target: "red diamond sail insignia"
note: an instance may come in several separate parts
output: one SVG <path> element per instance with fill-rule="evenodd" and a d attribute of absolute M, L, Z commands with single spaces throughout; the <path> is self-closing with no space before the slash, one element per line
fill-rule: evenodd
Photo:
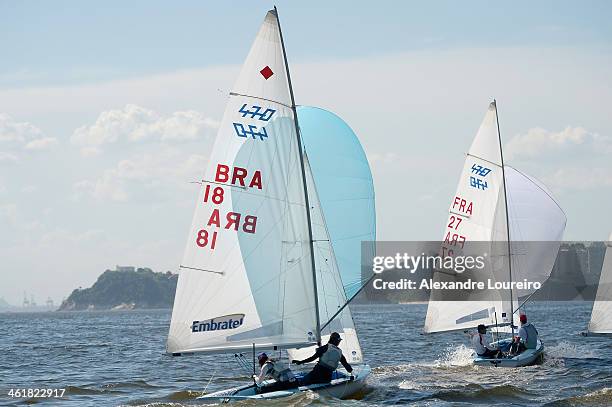
<path fill-rule="evenodd" d="M 268 79 L 274 74 L 270 67 L 269 66 L 265 66 L 260 72 L 263 77 L 267 80 Z"/>

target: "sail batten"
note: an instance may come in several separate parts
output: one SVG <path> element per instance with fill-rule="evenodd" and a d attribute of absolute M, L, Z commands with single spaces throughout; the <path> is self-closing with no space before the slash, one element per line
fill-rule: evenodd
<path fill-rule="evenodd" d="M 293 106 L 289 105 L 288 105 L 280 101 L 256 96 L 254 95 L 242 94 L 234 92 L 232 92 L 228 93 L 232 96 L 238 96 L 251 98 L 274 103 L 290 108 Z"/>

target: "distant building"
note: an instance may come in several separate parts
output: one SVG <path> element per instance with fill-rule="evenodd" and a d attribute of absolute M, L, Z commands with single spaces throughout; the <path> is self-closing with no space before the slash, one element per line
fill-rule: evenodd
<path fill-rule="evenodd" d="M 133 266 L 124 266 L 116 265 L 116 271 L 123 272 L 132 272 L 136 271 L 135 267 Z"/>

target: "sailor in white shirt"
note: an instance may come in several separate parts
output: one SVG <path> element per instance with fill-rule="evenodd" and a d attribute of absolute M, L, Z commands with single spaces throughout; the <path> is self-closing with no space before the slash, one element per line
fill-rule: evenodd
<path fill-rule="evenodd" d="M 292 371 L 285 365 L 279 361 L 271 360 L 266 353 L 259 353 L 258 358 L 259 364 L 261 368 L 259 376 L 253 374 L 253 378 L 260 392 L 268 392 L 293 388 L 298 386 L 298 383 Z M 265 379 L 273 379 L 276 381 L 261 388 L 262 383 Z"/>
<path fill-rule="evenodd" d="M 477 326 L 478 332 L 472 336 L 472 345 L 478 356 L 488 358 L 494 358 L 498 357 L 499 351 L 494 349 L 493 348 L 488 341 L 486 335 L 486 326 L 481 324 Z"/>

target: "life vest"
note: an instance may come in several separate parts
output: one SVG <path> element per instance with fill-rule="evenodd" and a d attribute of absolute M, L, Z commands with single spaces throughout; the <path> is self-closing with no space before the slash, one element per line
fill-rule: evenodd
<path fill-rule="evenodd" d="M 273 361 L 269 360 L 264 363 L 264 366 L 268 365 L 271 367 L 267 373 L 272 376 L 277 382 L 282 382 L 289 381 L 294 378 L 292 371 L 288 368 L 279 363 L 278 367 Z"/>
<path fill-rule="evenodd" d="M 319 359 L 319 363 L 325 367 L 332 370 L 336 370 L 342 356 L 342 352 L 340 348 L 328 342 L 327 346 L 327 350 L 321 355 Z"/>
<path fill-rule="evenodd" d="M 528 349 L 536 349 L 537 345 L 537 342 L 538 332 L 534 326 L 529 323 L 521 327 L 525 329 L 527 336 L 525 340 L 525 347 Z"/>

